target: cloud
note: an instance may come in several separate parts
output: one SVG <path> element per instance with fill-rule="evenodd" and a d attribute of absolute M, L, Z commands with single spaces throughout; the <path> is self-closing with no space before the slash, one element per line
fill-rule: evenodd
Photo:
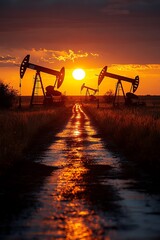
<path fill-rule="evenodd" d="M 56 61 L 64 61 L 62 62 L 70 61 L 75 62 L 75 60 L 82 58 L 94 57 L 98 57 L 100 55 L 97 53 L 93 53 L 85 52 L 81 50 L 80 50 L 76 52 L 73 50 L 69 49 L 68 51 L 66 50 L 62 50 L 56 51 L 58 50 L 41 49 L 35 50 L 37 49 L 32 49 L 33 54 L 36 55 L 41 55 L 41 61 L 50 63 L 54 63 Z"/>
<path fill-rule="evenodd" d="M 18 64 L 17 63 L 17 58 L 9 55 L 5 56 L 0 56 L 0 65 L 1 67 L 4 66 L 2 67 L 6 66 L 10 66 Z"/>
<path fill-rule="evenodd" d="M 128 1 L 124 0 L 118 1 L 120 0 L 111 0 L 113 1 L 108 1 L 108 2 L 105 7 L 102 8 L 101 11 L 106 14 L 109 15 L 128 15 L 130 14 L 130 10 L 129 6 Z"/>
<path fill-rule="evenodd" d="M 57 52 L 48 52 L 44 55 L 38 55 L 43 62 L 65 62 L 69 61 L 73 62 L 79 59 L 96 59 L 96 52 L 101 53 L 101 58 L 110 63 L 160 63 L 159 49 L 160 33 L 159 29 L 160 15 L 160 1 L 156 0 L 152 1 L 148 0 L 139 1 L 131 0 L 58 0 L 30 0 L 26 1 L 20 0 L 0 0 L 0 31 L 1 35 L 0 42 L 0 46 L 5 49 L 14 48 L 26 48 L 30 49 L 35 48 L 39 49 L 42 48 L 50 49 L 54 48 Z M 58 49 L 66 49 L 63 53 L 59 53 Z M 74 52 L 69 52 L 67 49 L 70 49 Z M 78 52 L 79 48 L 84 51 Z M 102 64 L 98 60 L 97 64 Z"/>
<path fill-rule="evenodd" d="M 99 54 L 97 53 L 91 53 L 90 52 L 91 56 L 95 57 L 99 57 Z"/>
<path fill-rule="evenodd" d="M 5 56 L 0 56 L 0 62 L 15 62 L 16 58 L 9 55 Z"/>
<path fill-rule="evenodd" d="M 68 50 L 58 50 L 41 48 L 37 49 L 33 48 L 31 49 L 22 49 L 12 50 L 14 56 L 9 55 L 9 54 L 5 56 L 0 56 L 0 66 L 14 66 L 12 65 L 20 66 L 21 63 L 24 57 L 29 54 L 30 56 L 30 62 L 37 64 L 42 65 L 45 63 L 49 64 L 56 63 L 58 66 L 58 62 L 65 62 L 66 66 L 68 62 L 70 62 L 75 63 L 73 62 L 78 61 L 81 59 L 94 59 L 99 57 L 99 54 L 95 52 L 87 52 L 82 50 L 76 51 L 70 49 Z"/>
<path fill-rule="evenodd" d="M 128 71 L 139 71 L 154 70 L 160 70 L 160 64 L 128 64 L 120 65 L 114 64 L 108 67 L 112 68 L 112 70 Z"/>
<path fill-rule="evenodd" d="M 141 1 L 129 0 L 107 0 L 105 6 L 102 10 L 104 12 L 109 14 L 107 15 L 120 15 L 135 14 L 139 13 L 152 14 L 158 14 L 158 12 L 160 8 L 160 4 L 159 0 L 152 1 L 146 0 Z M 147 15 L 146 16 L 147 18 Z"/>
<path fill-rule="evenodd" d="M 86 52 L 78 51 L 77 53 L 72 50 L 68 50 L 68 52 L 66 51 L 52 51 L 50 59 L 49 57 L 48 59 L 50 63 L 53 59 L 53 63 L 56 60 L 60 61 L 64 61 L 64 62 L 68 60 L 73 61 L 73 63 L 76 59 L 80 58 L 84 58 L 88 57 L 89 54 Z M 49 54 L 51 53 L 49 52 L 48 52 Z"/>

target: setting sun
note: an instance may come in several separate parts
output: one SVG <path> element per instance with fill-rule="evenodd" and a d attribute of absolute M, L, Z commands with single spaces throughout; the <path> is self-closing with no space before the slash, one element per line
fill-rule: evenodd
<path fill-rule="evenodd" d="M 82 80 L 85 76 L 86 75 L 84 70 L 82 69 L 75 69 L 72 74 L 74 78 L 74 79 L 78 80 Z"/>

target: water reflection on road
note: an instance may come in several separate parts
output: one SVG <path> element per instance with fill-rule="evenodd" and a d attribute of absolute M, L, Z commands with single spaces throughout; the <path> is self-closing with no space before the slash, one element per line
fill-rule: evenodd
<path fill-rule="evenodd" d="M 76 104 L 73 108 L 72 116 L 64 130 L 56 135 L 54 142 L 45 153 L 42 160 L 46 165 L 59 166 L 58 170 L 54 171 L 52 175 L 47 178 L 41 190 L 38 194 L 38 207 L 28 217 L 20 218 L 18 231 L 13 230 L 12 235 L 8 239 L 69 239 L 88 239 L 86 240 L 95 239 L 107 239 L 151 239 L 160 236 L 159 223 L 159 214 L 153 214 L 160 211 L 159 204 L 157 199 L 142 193 L 127 189 L 128 181 L 118 179 L 119 165 L 119 158 L 115 156 L 105 149 L 104 143 L 92 126 L 89 119 L 83 111 L 80 105 Z"/>

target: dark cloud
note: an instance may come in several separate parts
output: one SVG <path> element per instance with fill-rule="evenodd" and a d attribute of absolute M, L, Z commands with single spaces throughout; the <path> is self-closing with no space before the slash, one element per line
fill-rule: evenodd
<path fill-rule="evenodd" d="M 57 50 L 65 50 L 72 49 L 76 51 L 80 50 L 97 52 L 105 58 L 110 61 L 122 61 L 122 56 L 128 61 L 149 61 L 160 62 L 160 55 L 158 57 L 160 36 L 159 28 L 160 16 L 160 0 L 143 0 L 139 1 L 131 0 L 44 0 L 30 0 L 26 1 L 20 0 L 0 0 L 0 31 L 1 35 L 0 42 L 0 46 L 4 48 L 45 48 Z"/>
<path fill-rule="evenodd" d="M 0 56 L 0 62 L 15 62 L 16 58 L 17 57 L 13 57 L 8 55 L 6 56 Z"/>
<path fill-rule="evenodd" d="M 0 67 L 10 67 L 18 65 L 17 64 L 17 58 L 9 55 L 5 55 L 7 56 L 0 56 Z"/>

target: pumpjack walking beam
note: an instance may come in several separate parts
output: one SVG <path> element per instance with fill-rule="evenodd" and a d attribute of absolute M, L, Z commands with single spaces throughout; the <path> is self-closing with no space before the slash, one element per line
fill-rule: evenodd
<path fill-rule="evenodd" d="M 30 104 L 31 107 L 33 104 L 33 100 L 35 91 L 36 83 L 38 79 L 38 77 L 41 85 L 41 86 L 44 97 L 45 99 L 45 93 L 42 80 L 40 73 L 41 72 L 56 76 L 56 80 L 54 84 L 54 88 L 57 84 L 57 88 L 58 88 L 62 85 L 64 78 L 65 74 L 65 70 L 64 66 L 60 71 L 58 71 L 41 66 L 34 64 L 29 62 L 30 56 L 31 55 L 27 55 L 23 60 L 20 67 L 20 78 L 22 81 L 22 77 L 23 78 L 27 68 L 29 68 L 36 71 L 35 79 L 33 87 L 31 99 Z"/>

